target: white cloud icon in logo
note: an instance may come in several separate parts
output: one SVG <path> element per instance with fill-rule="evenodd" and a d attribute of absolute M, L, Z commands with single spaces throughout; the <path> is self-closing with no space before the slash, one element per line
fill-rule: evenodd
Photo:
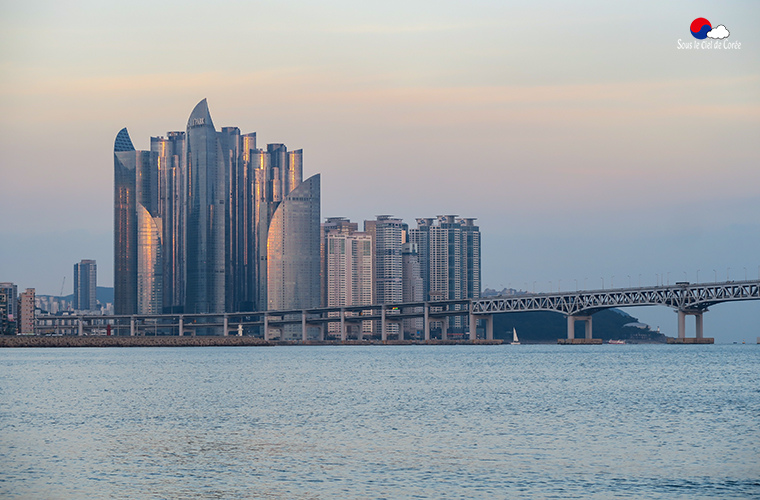
<path fill-rule="evenodd" d="M 706 36 L 712 39 L 723 39 L 729 37 L 729 32 L 724 25 L 719 25 L 707 33 Z"/>

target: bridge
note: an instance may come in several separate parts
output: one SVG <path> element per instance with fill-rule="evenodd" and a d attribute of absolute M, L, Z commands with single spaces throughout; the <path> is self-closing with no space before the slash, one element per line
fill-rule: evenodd
<path fill-rule="evenodd" d="M 575 321 L 585 321 L 585 340 L 592 340 L 592 315 L 602 309 L 639 306 L 665 305 L 678 311 L 678 339 L 685 339 L 685 319 L 688 314 L 696 317 L 696 339 L 704 339 L 703 315 L 712 305 L 724 302 L 760 299 L 760 280 L 695 283 L 680 282 L 675 285 L 552 293 L 526 293 L 488 298 L 314 308 L 301 310 L 240 312 L 196 314 L 122 315 L 97 315 L 75 314 L 64 316 L 41 316 L 36 319 L 36 333 L 70 333 L 82 335 L 87 331 L 114 329 L 116 334 L 127 332 L 132 336 L 152 331 L 156 334 L 193 335 L 198 331 L 226 335 L 255 330 L 266 340 L 273 339 L 273 332 L 284 332 L 285 328 L 298 331 L 301 341 L 309 341 L 309 329 L 318 330 L 317 339 L 324 340 L 328 325 L 334 324 L 341 341 L 347 341 L 348 326 L 370 321 L 377 323 L 383 341 L 387 341 L 390 334 L 403 341 L 404 329 L 402 324 L 406 319 L 421 321 L 424 340 L 431 340 L 431 322 L 441 323 L 441 339 L 448 340 L 447 326 L 451 317 L 462 317 L 460 324 L 467 324 L 469 340 L 476 340 L 478 320 L 484 323 L 483 338 L 493 340 L 493 315 L 514 312 L 547 311 L 562 313 L 567 317 L 567 340 L 575 340 Z"/>
<path fill-rule="evenodd" d="M 733 281 L 699 284 L 680 282 L 674 285 L 570 292 L 529 294 L 473 300 L 472 309 L 474 314 L 482 315 L 508 312 L 551 311 L 565 314 L 568 320 L 567 339 L 574 339 L 574 322 L 581 320 L 585 322 L 585 339 L 592 339 L 592 315 L 602 309 L 639 306 L 665 305 L 678 311 L 678 338 L 685 339 L 685 317 L 692 314 L 696 319 L 696 338 L 703 339 L 703 315 L 711 305 L 723 302 L 760 299 L 760 279 L 747 281 Z"/>

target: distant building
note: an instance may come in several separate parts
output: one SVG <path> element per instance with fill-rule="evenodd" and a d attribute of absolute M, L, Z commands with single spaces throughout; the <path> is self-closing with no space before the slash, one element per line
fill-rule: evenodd
<path fill-rule="evenodd" d="M 371 234 L 357 231 L 358 225 L 343 218 L 330 218 L 322 225 L 324 254 L 323 264 L 324 288 L 325 306 L 342 306 L 371 305 L 374 301 L 374 281 L 372 243 Z M 371 321 L 365 321 L 357 325 L 362 330 L 356 334 L 372 333 L 373 326 Z M 339 332 L 339 325 L 332 322 L 329 326 L 329 332 L 334 334 Z"/>
<path fill-rule="evenodd" d="M 18 298 L 17 285 L 10 282 L 2 282 L 0 285 L 0 293 L 5 296 L 4 304 L 0 304 L 0 313 L 3 317 L 3 323 L 0 327 L 0 334 L 6 334 L 15 335 L 18 329 L 18 316 L 17 311 L 18 307 Z"/>
<path fill-rule="evenodd" d="M 0 335 L 6 335 L 11 334 L 9 326 L 8 315 L 8 297 L 4 289 L 0 289 Z"/>
<path fill-rule="evenodd" d="M 75 310 L 90 311 L 94 311 L 98 309 L 97 302 L 97 268 L 95 260 L 82 260 L 80 263 L 74 264 L 74 289 L 73 306 Z"/>
<path fill-rule="evenodd" d="M 35 288 L 29 288 L 20 294 L 19 299 L 18 312 L 19 310 L 18 333 L 21 335 L 34 335 L 35 305 L 36 307 L 35 297 Z"/>

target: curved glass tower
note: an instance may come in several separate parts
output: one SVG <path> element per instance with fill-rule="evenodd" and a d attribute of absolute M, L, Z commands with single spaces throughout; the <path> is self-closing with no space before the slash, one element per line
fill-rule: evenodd
<path fill-rule="evenodd" d="M 123 128 L 116 136 L 114 147 L 114 308 L 115 314 L 133 314 L 137 312 L 137 250 L 137 219 L 135 195 L 136 185 L 136 153 L 126 128 Z"/>
<path fill-rule="evenodd" d="M 161 285 L 161 238 L 158 196 L 158 172 L 156 154 L 149 151 L 135 151 L 126 128 L 117 133 L 114 149 L 114 177 L 115 181 L 114 204 L 114 306 L 115 314 L 154 314 L 162 311 Z"/>
<path fill-rule="evenodd" d="M 210 115 L 205 98 L 194 109 L 188 118 L 186 140 L 188 177 L 186 243 L 186 297 L 185 312 L 194 313 L 217 313 L 225 311 L 225 241 L 226 184 L 221 145 Z"/>
<path fill-rule="evenodd" d="M 300 184 L 288 194 L 276 209 L 269 226 L 267 242 L 267 297 L 269 310 L 302 309 L 320 306 L 320 209 L 320 175 L 316 174 Z"/>

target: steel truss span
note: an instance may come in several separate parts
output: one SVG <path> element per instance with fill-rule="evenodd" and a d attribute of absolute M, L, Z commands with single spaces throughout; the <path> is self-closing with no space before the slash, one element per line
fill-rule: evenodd
<path fill-rule="evenodd" d="M 603 309 L 636 306 L 664 305 L 686 313 L 695 313 L 702 312 L 712 305 L 723 302 L 760 299 L 760 279 L 749 281 L 733 281 L 704 284 L 690 284 L 686 283 L 667 286 L 554 293 L 530 294 L 474 300 L 472 305 L 473 315 L 512 312 L 543 311 L 559 312 L 569 316 L 590 315 Z"/>

